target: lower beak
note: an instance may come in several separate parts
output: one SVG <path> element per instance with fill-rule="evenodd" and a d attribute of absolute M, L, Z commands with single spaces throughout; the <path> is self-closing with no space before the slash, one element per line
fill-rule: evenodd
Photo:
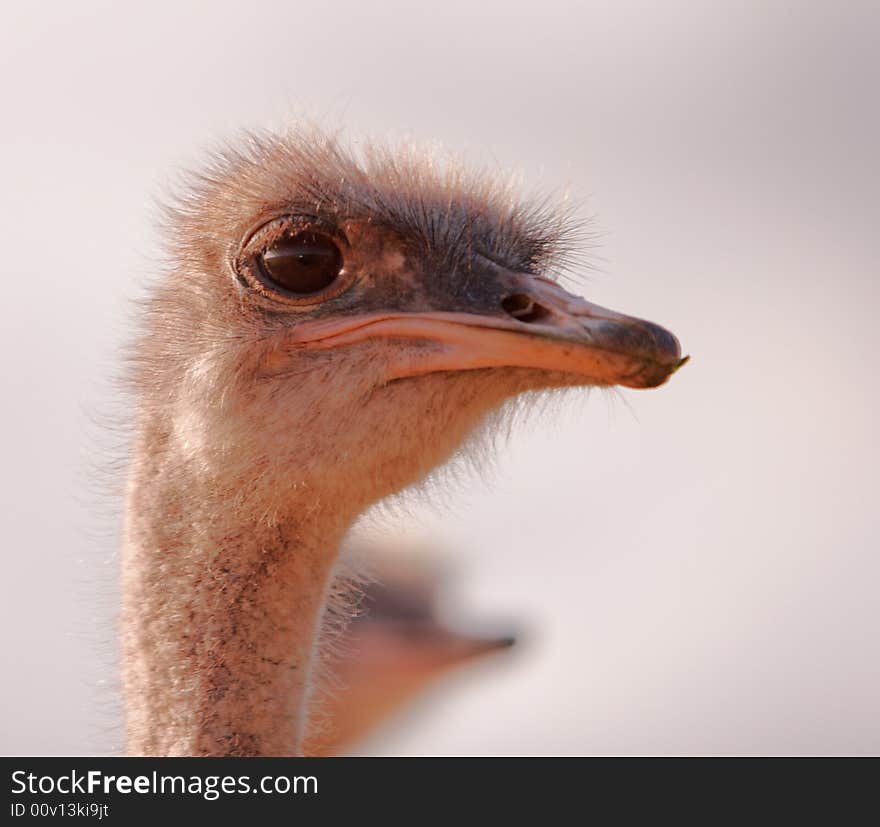
<path fill-rule="evenodd" d="M 566 291 L 553 282 L 533 275 L 518 274 L 509 294 L 502 300 L 498 315 L 452 312 L 382 313 L 308 323 L 294 333 L 294 341 L 317 348 L 342 346 L 371 338 L 412 339 L 430 343 L 429 347 L 401 348 L 390 366 L 390 380 L 440 371 L 456 371 L 495 367 L 523 367 L 579 376 L 583 384 L 651 388 L 663 384 L 689 357 L 682 358 L 679 343 L 674 335 L 658 325 L 594 305 Z"/>

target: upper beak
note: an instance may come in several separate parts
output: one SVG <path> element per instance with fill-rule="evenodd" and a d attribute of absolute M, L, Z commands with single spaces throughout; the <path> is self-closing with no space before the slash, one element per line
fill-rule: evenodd
<path fill-rule="evenodd" d="M 663 384 L 689 357 L 682 358 L 678 338 L 659 325 L 602 308 L 570 293 L 549 280 L 529 274 L 510 274 L 498 314 L 457 312 L 397 312 L 366 314 L 346 319 L 323 320 L 307 323 L 293 332 L 294 341 L 313 347 L 335 347 L 374 337 L 416 339 L 434 344 L 428 348 L 403 348 L 390 367 L 389 379 L 435 372 L 496 367 L 524 367 L 576 375 L 586 384 L 650 388 Z"/>

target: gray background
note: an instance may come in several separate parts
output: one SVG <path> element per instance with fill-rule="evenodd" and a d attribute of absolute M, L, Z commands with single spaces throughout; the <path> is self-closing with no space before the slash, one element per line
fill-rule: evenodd
<path fill-rule="evenodd" d="M 518 430 L 487 480 L 462 479 L 440 508 L 421 503 L 369 530 L 442 548 L 460 577 L 446 604 L 448 613 L 511 618 L 529 632 L 521 651 L 447 682 L 361 751 L 386 754 L 505 753 L 873 753 L 880 751 L 876 440 L 877 372 L 880 10 L 872 2 L 448 2 L 339 2 L 157 3 L 138 14 L 130 4 L 88 2 L 9 5 L 0 32 L 0 226 L 3 236 L 2 569 L 3 682 L 0 686 L 0 750 L 6 753 L 80 753 L 113 750 L 119 738 L 112 660 L 116 506 L 93 477 L 115 452 L 101 417 L 114 413 L 109 382 L 140 286 L 155 265 L 154 200 L 178 169 L 198 161 L 203 148 L 245 126 L 272 126 L 306 114 L 359 134 L 410 134 L 466 151 L 476 161 L 516 165 L 529 185 L 570 188 L 603 233 L 600 268 L 582 287 L 591 300 L 668 324 L 694 359 L 665 389 L 576 400 Z"/>

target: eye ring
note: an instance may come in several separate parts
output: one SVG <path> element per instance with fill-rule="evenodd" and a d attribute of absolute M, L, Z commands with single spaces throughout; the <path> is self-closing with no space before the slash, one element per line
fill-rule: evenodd
<path fill-rule="evenodd" d="M 285 215 L 275 218 L 262 225 L 247 238 L 233 264 L 240 282 L 258 292 L 261 296 L 295 306 L 310 305 L 327 301 L 344 292 L 354 280 L 349 265 L 351 252 L 347 240 L 341 231 L 316 218 L 307 216 Z"/>

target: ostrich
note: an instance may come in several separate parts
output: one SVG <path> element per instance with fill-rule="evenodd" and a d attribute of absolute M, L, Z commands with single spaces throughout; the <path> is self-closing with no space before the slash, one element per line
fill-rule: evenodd
<path fill-rule="evenodd" d="M 369 579 L 363 591 L 362 607 L 345 630 L 345 641 L 340 651 L 334 653 L 332 686 L 318 685 L 319 696 L 316 702 L 323 725 L 315 728 L 306 737 L 303 747 L 306 756 L 336 755 L 377 727 L 428 687 L 459 667 L 509 648 L 515 641 L 511 635 L 477 635 L 450 628 L 438 617 L 437 606 L 441 585 L 439 573 L 417 556 L 373 552 L 369 557 Z"/>
<path fill-rule="evenodd" d="M 167 268 L 144 305 L 140 332 L 131 350 L 129 380 L 136 407 L 123 539 L 121 637 L 127 752 L 142 755 L 243 756 L 301 754 L 322 631 L 328 619 L 340 543 L 352 523 L 369 506 L 421 480 L 449 458 L 507 402 L 526 392 L 573 386 L 658 387 L 683 363 L 677 338 L 659 326 L 598 307 L 564 290 L 552 279 L 572 246 L 574 228 L 564 213 L 520 200 L 489 176 L 468 176 L 458 164 L 439 164 L 415 150 L 366 147 L 357 152 L 318 130 L 302 129 L 278 136 L 250 135 L 237 147 L 220 152 L 167 213 Z"/>

